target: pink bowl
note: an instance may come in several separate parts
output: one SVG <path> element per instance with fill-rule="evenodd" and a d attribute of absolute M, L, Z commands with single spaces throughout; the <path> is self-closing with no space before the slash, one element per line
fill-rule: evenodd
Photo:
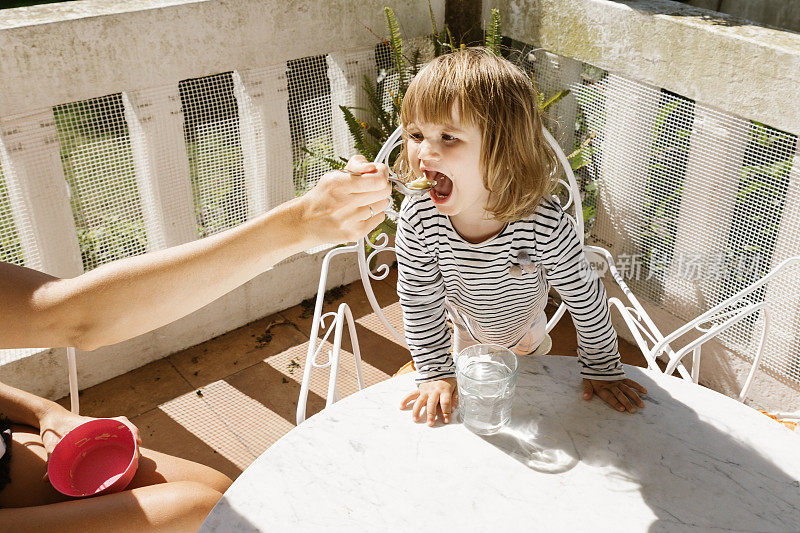
<path fill-rule="evenodd" d="M 60 440 L 49 457 L 48 468 L 48 477 L 54 488 L 65 495 L 76 497 L 81 497 L 121 491 L 131 482 L 138 465 L 138 448 L 134 434 L 128 426 L 116 419 L 95 419 L 75 427 Z"/>

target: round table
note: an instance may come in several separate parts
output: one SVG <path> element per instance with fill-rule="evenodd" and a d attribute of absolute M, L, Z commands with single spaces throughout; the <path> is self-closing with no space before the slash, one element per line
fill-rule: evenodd
<path fill-rule="evenodd" d="M 430 427 L 412 421 L 409 412 L 397 409 L 402 397 L 414 388 L 412 373 L 390 379 L 341 400 L 289 432 L 242 473 L 207 518 L 201 531 L 461 531 L 558 531 L 683 531 L 687 530 L 800 531 L 800 436 L 735 400 L 682 380 L 628 365 L 625 373 L 648 388 L 645 408 L 632 415 L 614 411 L 596 397 L 588 402 L 581 399 L 578 363 L 573 357 L 545 356 L 522 359 L 510 424 L 491 438 L 476 436 L 459 423 Z M 542 448 L 548 461 L 540 461 Z"/>

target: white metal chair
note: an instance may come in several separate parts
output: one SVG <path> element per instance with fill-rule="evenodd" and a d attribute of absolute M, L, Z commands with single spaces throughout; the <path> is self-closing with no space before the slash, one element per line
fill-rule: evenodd
<path fill-rule="evenodd" d="M 312 327 L 297 409 L 297 424 L 302 423 L 306 417 L 306 406 L 312 372 L 316 369 L 330 368 L 326 403 L 326 407 L 338 400 L 337 379 L 343 328 L 347 324 L 355 359 L 356 379 L 360 390 L 364 387 L 361 365 L 361 357 L 352 312 L 346 303 L 341 303 L 336 311 L 322 314 L 322 310 L 329 266 L 332 258 L 338 255 L 354 252 L 358 255 L 358 265 L 361 279 L 369 302 L 378 319 L 399 344 L 407 347 L 403 334 L 391 326 L 376 300 L 370 282 L 385 279 L 389 272 L 389 267 L 383 263 L 373 273 L 368 266 L 376 255 L 382 252 L 395 250 L 388 244 L 389 238 L 385 233 L 381 233 L 374 244 L 370 243 L 371 252 L 367 256 L 366 249 L 367 241 L 363 238 L 354 244 L 335 248 L 328 252 L 324 258 L 320 277 Z M 566 156 L 551 134 L 545 128 L 544 135 L 556 154 L 565 176 L 560 182 L 567 198 L 563 206 L 574 225 L 582 244 L 584 240 L 584 221 L 579 187 Z M 629 301 L 628 305 L 642 315 L 655 333 L 659 332 L 614 267 L 612 255 L 604 249 L 594 246 L 584 246 L 587 252 L 596 254 L 608 262 L 611 271 Z M 391 153 L 402 144 L 401 128 L 397 128 L 379 151 L 376 161 L 387 164 Z M 550 332 L 566 312 L 566 305 L 562 303 L 547 323 L 546 332 Z M 333 346 L 324 362 L 319 360 L 323 345 L 330 337 L 333 332 Z M 321 329 L 326 330 L 322 338 L 318 339 Z"/>
<path fill-rule="evenodd" d="M 77 361 L 75 348 L 71 347 L 67 347 L 67 358 L 68 374 L 70 398 L 70 410 L 75 414 L 79 414 L 79 392 L 77 372 Z"/>
<path fill-rule="evenodd" d="M 769 273 L 669 334 L 665 336 L 661 335 L 645 311 L 627 306 L 617 298 L 610 298 L 609 303 L 618 309 L 647 360 L 649 368 L 660 371 L 657 360 L 663 358 L 666 362 L 664 373 L 670 375 L 676 370 L 685 379 L 698 383 L 702 348 L 704 344 L 720 335 L 748 317 L 754 317 L 762 321 L 760 334 L 750 370 L 738 397 L 739 401 L 744 402 L 762 358 L 765 344 L 769 334 L 772 317 L 772 311 L 764 300 L 758 297 L 756 293 L 783 272 L 792 266 L 800 263 L 800 255 L 785 260 Z M 682 361 L 688 353 L 692 354 L 691 371 L 688 371 Z M 669 346 L 682 343 L 686 344 L 674 350 Z M 613 275 L 618 275 L 610 262 Z"/>

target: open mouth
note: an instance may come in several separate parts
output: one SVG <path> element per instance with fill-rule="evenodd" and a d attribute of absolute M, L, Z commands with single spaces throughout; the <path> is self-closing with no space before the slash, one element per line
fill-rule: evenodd
<path fill-rule="evenodd" d="M 453 191 L 453 182 L 448 176 L 440 172 L 426 170 L 424 172 L 426 177 L 436 183 L 436 184 L 429 194 L 436 204 L 446 201 Z"/>

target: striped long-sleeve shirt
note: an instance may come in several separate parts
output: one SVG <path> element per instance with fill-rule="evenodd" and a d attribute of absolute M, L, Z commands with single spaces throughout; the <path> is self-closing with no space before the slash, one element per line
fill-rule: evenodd
<path fill-rule="evenodd" d="M 612 326 L 604 286 L 589 265 L 573 226 L 558 204 L 548 199 L 543 200 L 533 214 L 521 220 L 511 222 L 496 236 L 477 244 L 468 243 L 455 231 L 448 217 L 439 212 L 430 198 L 426 195 L 406 200 L 401 210 L 396 237 L 398 268 L 397 290 L 403 313 L 406 339 L 421 382 L 455 376 L 455 368 L 450 350 L 452 340 L 446 321 L 448 315 L 477 341 L 512 347 L 525 335 L 544 310 L 550 285 L 557 290 L 571 313 L 578 335 L 578 356 L 582 377 L 603 380 L 622 379 L 624 373 L 619 357 L 616 333 Z M 519 275 L 528 258 L 531 263 Z"/>

